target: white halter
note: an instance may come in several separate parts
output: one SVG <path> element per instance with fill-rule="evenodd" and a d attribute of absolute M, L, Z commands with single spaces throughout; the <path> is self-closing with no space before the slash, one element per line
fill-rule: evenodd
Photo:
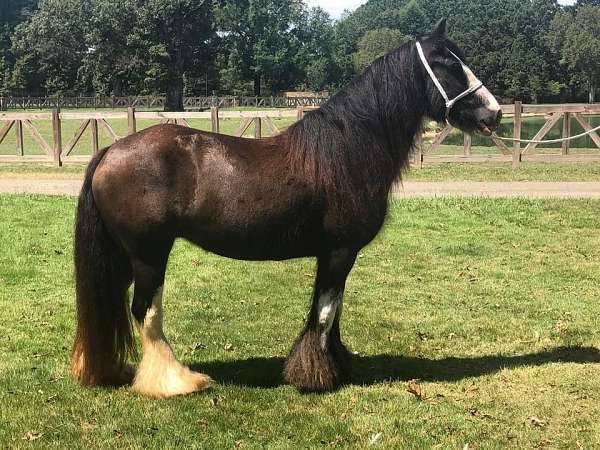
<path fill-rule="evenodd" d="M 434 84 L 446 102 L 446 120 L 447 122 L 452 107 L 461 99 L 480 89 L 484 85 L 478 78 L 475 83 L 466 90 L 452 99 L 449 99 L 448 95 L 435 75 L 424 54 L 421 44 L 417 40 L 416 45 L 421 60 L 425 68 L 429 74 Z M 460 63 L 464 70 L 468 68 L 456 54 L 449 50 L 448 50 Z"/>

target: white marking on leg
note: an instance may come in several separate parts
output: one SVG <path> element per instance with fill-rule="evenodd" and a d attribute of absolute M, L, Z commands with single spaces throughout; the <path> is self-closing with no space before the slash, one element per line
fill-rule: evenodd
<path fill-rule="evenodd" d="M 327 339 L 337 312 L 337 310 L 340 305 L 340 294 L 334 291 L 326 291 L 320 295 L 318 305 L 320 331 L 321 331 L 320 341 L 322 349 L 325 350 L 327 343 Z"/>
<path fill-rule="evenodd" d="M 139 393 L 156 397 L 164 397 L 185 394 L 205 389 L 210 385 L 210 378 L 204 375 L 193 372 L 177 361 L 171 347 L 167 341 L 163 331 L 163 314 L 162 303 L 163 287 L 161 286 L 153 297 L 152 305 L 147 312 L 143 323 L 139 328 L 142 346 L 143 355 L 133 383 L 133 388 Z"/>

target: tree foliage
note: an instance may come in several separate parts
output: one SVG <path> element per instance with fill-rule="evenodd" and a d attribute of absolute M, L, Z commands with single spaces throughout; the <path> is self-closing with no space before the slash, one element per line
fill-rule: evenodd
<path fill-rule="evenodd" d="M 294 56 L 298 48 L 298 41 L 294 32 L 301 18 L 302 12 L 302 2 L 298 0 L 223 0 L 217 4 L 216 13 L 218 28 L 223 36 L 223 45 L 234 58 L 230 57 L 223 60 L 224 65 L 221 75 L 225 83 L 237 90 L 244 91 L 244 87 L 238 84 L 241 79 L 252 79 L 254 95 L 261 95 L 263 81 L 272 92 L 278 90 L 289 84 L 292 79 L 298 76 L 297 69 L 293 64 Z M 227 79 L 233 75 L 234 79 Z"/>
<path fill-rule="evenodd" d="M 367 67 L 375 60 L 403 44 L 409 40 L 409 37 L 405 35 L 401 32 L 394 29 L 382 28 L 374 30 L 367 31 L 359 41 L 357 51 L 354 55 L 354 61 L 355 67 L 358 72 L 362 72 Z"/>
<path fill-rule="evenodd" d="M 12 39 L 12 51 L 16 59 L 14 79 L 15 87 L 28 92 L 37 92 L 41 86 L 43 90 L 57 94 L 68 93 L 76 89 L 79 84 L 78 73 L 88 49 L 86 42 L 86 26 L 89 10 L 91 6 L 90 0 L 41 0 L 38 11 L 29 20 L 17 26 Z"/>
<path fill-rule="evenodd" d="M 154 91 L 166 93 L 166 110 L 183 111 L 184 78 L 186 74 L 193 74 L 208 64 L 211 58 L 211 39 L 213 35 L 213 24 L 211 3 L 207 0 L 145 0 L 137 10 L 137 21 L 129 38 L 138 60 L 144 59 L 146 66 L 144 83 Z"/>
<path fill-rule="evenodd" d="M 571 73 L 575 83 L 584 83 L 589 90 L 590 102 L 595 101 L 595 90 L 600 84 L 600 6 L 586 5 L 580 7 L 572 14 L 567 12 L 558 14 L 552 22 L 551 31 L 548 36 L 550 44 L 561 56 L 561 63 L 567 66 Z"/>
<path fill-rule="evenodd" d="M 372 0 L 335 22 L 320 8 L 309 9 L 303 0 L 2 0 L 0 7 L 0 93 L 60 94 L 168 94 L 168 109 L 182 109 L 182 95 L 210 93 L 270 95 L 292 89 L 334 90 L 348 82 L 374 59 L 408 39 L 427 31 L 442 17 L 449 18 L 450 36 L 468 53 L 470 65 L 494 92 L 504 100 L 543 101 L 579 99 L 583 90 L 593 92 L 598 83 L 600 0 L 580 0 L 573 6 L 561 6 L 553 0 Z"/>

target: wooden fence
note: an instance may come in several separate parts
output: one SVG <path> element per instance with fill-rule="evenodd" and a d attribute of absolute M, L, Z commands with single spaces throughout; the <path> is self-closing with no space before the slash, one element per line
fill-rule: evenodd
<path fill-rule="evenodd" d="M 218 107 L 213 107 L 207 112 L 138 112 L 132 106 L 125 112 L 101 112 L 61 113 L 57 108 L 50 113 L 0 113 L 0 145 L 14 128 L 16 135 L 16 153 L 12 155 L 0 155 L 0 163 L 30 162 L 41 163 L 52 162 L 60 166 L 64 163 L 82 163 L 88 161 L 91 156 L 74 156 L 73 151 L 87 130 L 90 130 L 92 154 L 100 149 L 99 140 L 100 132 L 104 133 L 114 142 L 121 138 L 107 120 L 127 120 L 127 135 L 137 132 L 137 120 L 152 120 L 161 123 L 169 123 L 190 126 L 188 121 L 194 119 L 211 120 L 211 131 L 219 133 L 222 120 L 239 120 L 241 125 L 233 135 L 242 136 L 248 132 L 250 126 L 254 124 L 254 138 L 263 138 L 263 129 L 267 129 L 269 134 L 276 134 L 280 132 L 273 119 L 286 119 L 298 120 L 303 117 L 305 109 L 312 109 L 300 106 L 295 109 L 264 111 L 220 111 Z M 43 156 L 25 155 L 24 130 L 28 131 L 35 144 L 41 152 Z M 78 121 L 79 125 L 74 134 L 66 141 L 63 135 L 63 125 L 64 121 Z M 50 121 L 52 125 L 52 140 L 44 138 L 36 123 L 40 121 Z"/>
<path fill-rule="evenodd" d="M 470 135 L 464 133 L 464 150 L 463 155 L 438 155 L 434 153 L 450 134 L 453 128 L 448 125 L 433 137 L 430 143 L 425 143 L 422 139 L 418 139 L 415 151 L 414 165 L 420 169 L 426 164 L 467 162 L 471 163 L 484 162 L 512 162 L 513 167 L 518 167 L 523 161 L 538 162 L 563 162 L 561 163 L 600 161 L 600 154 L 578 155 L 571 154 L 569 141 L 563 142 L 560 154 L 532 153 L 540 145 L 532 143 L 524 145 L 518 142 L 510 143 L 491 137 L 499 154 L 483 155 L 472 155 L 472 139 Z M 577 121 L 585 131 L 589 131 L 593 128 L 587 120 L 586 116 L 600 116 L 600 104 L 525 105 L 516 101 L 514 105 L 502 105 L 503 118 L 512 118 L 513 122 L 514 136 L 504 136 L 523 139 L 523 119 L 527 117 L 545 117 L 545 123 L 531 140 L 537 141 L 543 140 L 550 130 L 563 119 L 562 138 L 571 136 L 571 125 L 573 120 Z M 600 137 L 594 131 L 590 136 L 595 145 L 600 149 Z"/>
<path fill-rule="evenodd" d="M 300 120 L 307 108 L 300 106 L 295 109 L 287 109 L 255 111 L 220 111 L 216 105 L 205 112 L 137 112 L 132 106 L 123 112 L 76 112 L 61 113 L 57 108 L 50 113 L 0 113 L 0 145 L 12 130 L 16 134 L 16 153 L 12 155 L 0 155 L 0 162 L 52 162 L 58 165 L 71 162 L 85 162 L 90 156 L 73 156 L 74 147 L 82 140 L 85 131 L 90 130 L 92 153 L 99 150 L 99 133 L 105 133 L 113 142 L 121 138 L 107 120 L 127 120 L 127 135 L 137 132 L 137 121 L 141 119 L 189 126 L 189 120 L 210 120 L 212 132 L 219 132 L 222 120 L 239 120 L 240 125 L 233 135 L 242 136 L 254 125 L 254 137 L 259 138 L 280 132 L 273 119 Z M 600 154 L 571 155 L 569 143 L 563 143 L 561 154 L 533 153 L 537 144 L 521 145 L 517 143 L 510 145 L 491 137 L 499 154 L 473 155 L 471 136 L 464 134 L 464 155 L 439 155 L 434 153 L 449 135 L 453 127 L 447 126 L 427 142 L 421 136 L 417 139 L 413 164 L 420 169 L 423 165 L 447 162 L 511 162 L 515 168 L 523 161 L 554 162 L 577 162 L 600 161 Z M 576 120 L 584 130 L 590 131 L 592 127 L 585 116 L 600 115 L 600 105 L 523 105 L 518 102 L 514 105 L 501 106 L 505 117 L 512 117 L 514 124 L 514 138 L 521 138 L 523 117 L 545 116 L 545 122 L 533 140 L 540 140 L 563 118 L 562 136 L 570 136 L 572 120 Z M 24 130 L 30 134 L 33 141 L 42 152 L 42 156 L 25 155 L 24 140 Z M 78 121 L 78 126 L 74 134 L 66 140 L 62 133 L 64 121 Z M 52 128 L 51 138 L 45 138 L 36 124 L 40 121 L 50 121 Z M 596 146 L 600 148 L 600 138 L 596 132 L 589 135 Z"/>
<path fill-rule="evenodd" d="M 165 101 L 165 96 L 129 96 L 117 97 L 107 96 L 59 97 L 0 97 L 0 111 L 35 109 L 110 109 L 134 107 L 140 109 L 164 109 Z M 280 97 L 276 96 L 264 97 L 230 96 L 211 96 L 207 97 L 184 97 L 184 108 L 188 110 L 207 110 L 214 106 L 222 108 L 250 107 L 259 108 L 263 107 L 278 108 L 294 108 L 300 106 L 319 106 L 326 101 L 328 97 L 311 96 L 301 97 Z"/>

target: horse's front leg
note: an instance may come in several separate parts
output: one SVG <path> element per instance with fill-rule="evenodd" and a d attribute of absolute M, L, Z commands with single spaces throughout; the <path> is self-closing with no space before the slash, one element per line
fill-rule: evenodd
<path fill-rule="evenodd" d="M 327 254 L 318 258 L 317 274 L 310 312 L 304 330 L 294 344 L 285 364 L 283 376 L 286 383 L 296 386 L 300 391 L 315 392 L 320 392 L 333 390 L 349 380 L 350 374 L 350 355 L 341 341 L 339 323 L 341 315 L 343 297 L 346 279 L 355 262 L 357 252 L 344 249 Z"/>

